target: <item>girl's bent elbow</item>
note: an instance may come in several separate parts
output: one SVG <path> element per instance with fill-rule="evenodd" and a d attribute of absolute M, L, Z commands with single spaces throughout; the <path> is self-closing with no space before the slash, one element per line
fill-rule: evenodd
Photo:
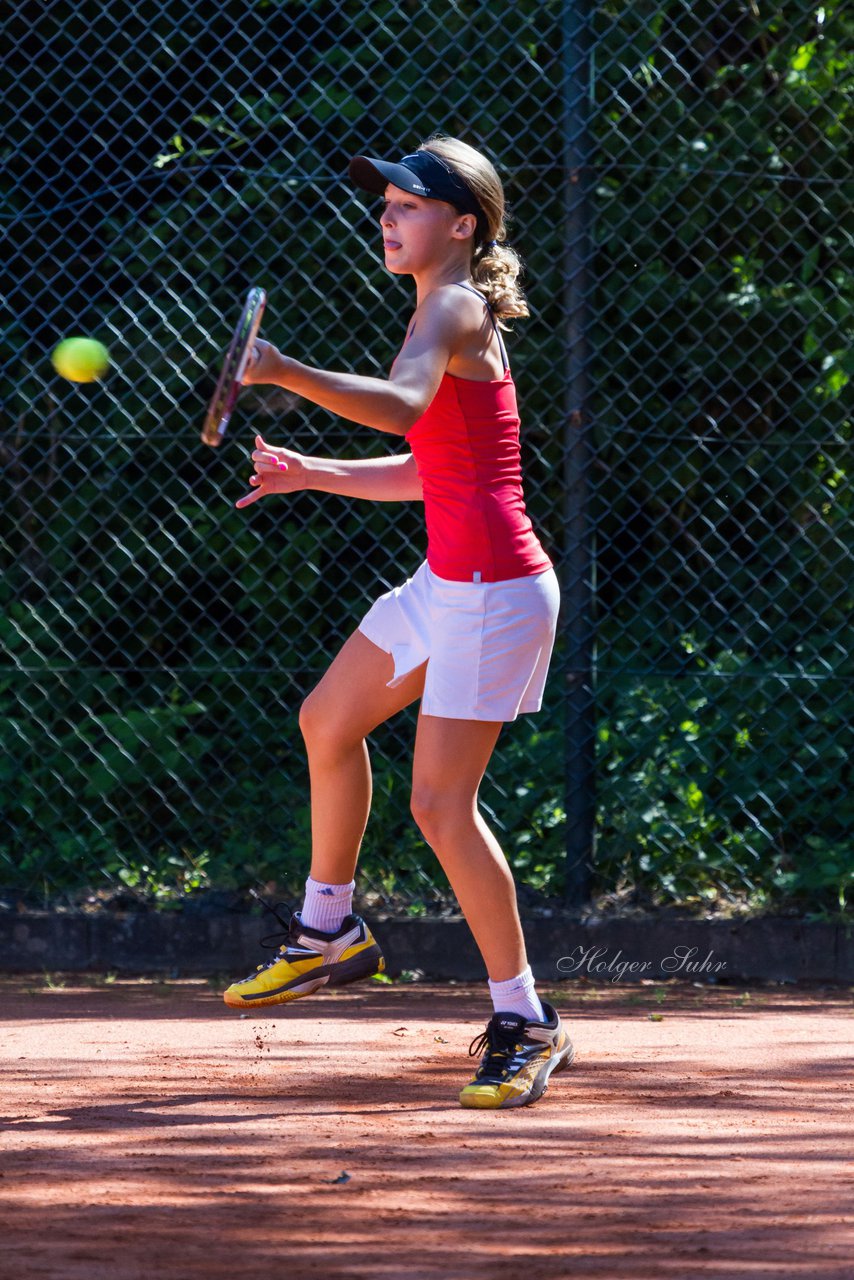
<path fill-rule="evenodd" d="M 399 399 L 397 411 L 395 415 L 397 427 L 401 435 L 405 435 L 423 415 L 429 406 L 429 401 L 422 390 L 411 389 L 402 392 Z"/>
<path fill-rule="evenodd" d="M 399 433 L 404 437 L 408 432 L 423 415 L 426 410 L 427 406 L 420 403 L 413 405 L 408 405 L 398 416 Z"/>

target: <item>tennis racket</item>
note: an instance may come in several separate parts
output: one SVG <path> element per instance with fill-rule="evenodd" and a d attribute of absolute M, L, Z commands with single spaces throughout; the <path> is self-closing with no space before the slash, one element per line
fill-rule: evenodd
<path fill-rule="evenodd" d="M 266 303 L 266 293 L 263 288 L 253 287 L 249 292 L 242 312 L 229 344 L 216 387 L 208 407 L 201 435 L 202 442 L 216 448 L 221 442 L 236 402 L 254 341 L 257 336 Z"/>

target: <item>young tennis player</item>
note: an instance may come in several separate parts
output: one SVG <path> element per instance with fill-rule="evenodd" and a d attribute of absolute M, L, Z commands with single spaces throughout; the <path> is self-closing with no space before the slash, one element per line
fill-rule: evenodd
<path fill-rule="evenodd" d="M 302 455 L 256 438 L 250 492 L 235 504 L 242 509 L 264 496 L 312 489 L 378 501 L 423 501 L 428 539 L 426 561 L 406 583 L 377 599 L 301 708 L 300 723 L 307 750 L 311 785 L 312 858 L 303 907 L 291 916 L 287 940 L 272 960 L 225 992 L 226 1004 L 243 1010 L 287 1001 L 371 975 L 384 967 L 381 952 L 364 921 L 352 912 L 355 867 L 371 804 L 371 773 L 365 737 L 401 709 L 420 699 L 413 765 L 411 812 L 448 877 L 485 962 L 495 1014 L 469 1052 L 483 1057 L 459 1099 L 465 1107 L 504 1108 L 524 1105 L 542 1096 L 552 1072 L 570 1064 L 574 1048 L 555 1010 L 539 1000 L 527 958 L 510 867 L 478 808 L 478 788 L 504 722 L 539 709 L 554 639 L 559 593 L 553 566 L 536 537 L 523 504 L 517 401 L 501 331 L 505 319 L 529 314 L 517 281 L 521 263 L 505 239 L 504 195 L 499 176 L 485 156 L 457 139 L 433 138 L 395 164 L 358 156 L 349 165 L 354 184 L 384 198 L 380 219 L 386 268 L 415 279 L 416 307 L 388 379 L 312 369 L 259 340 L 244 381 L 279 385 L 357 424 L 404 438 L 410 451 L 378 460 L 341 460 Z"/>

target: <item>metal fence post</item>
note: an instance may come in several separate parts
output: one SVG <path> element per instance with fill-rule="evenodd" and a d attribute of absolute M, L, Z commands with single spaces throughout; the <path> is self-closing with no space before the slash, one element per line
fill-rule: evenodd
<path fill-rule="evenodd" d="M 565 281 L 567 388 L 565 454 L 565 549 L 563 583 L 564 634 L 566 649 L 566 901 L 569 906 L 582 906 L 590 899 L 595 821 L 595 719 L 594 715 L 592 585 L 593 563 L 589 505 L 589 476 L 591 452 L 588 371 L 587 300 L 588 296 L 590 147 L 589 111 L 590 28 L 588 4 L 583 0 L 566 0 L 563 17 L 566 206 Z"/>

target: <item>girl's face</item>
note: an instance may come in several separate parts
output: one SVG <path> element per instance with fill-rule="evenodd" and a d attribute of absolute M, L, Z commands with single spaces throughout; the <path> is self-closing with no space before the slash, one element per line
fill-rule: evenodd
<path fill-rule="evenodd" d="M 470 215 L 461 215 L 451 205 L 441 201 L 417 196 L 389 184 L 386 189 L 380 223 L 382 229 L 386 267 L 394 274 L 414 274 L 444 262 L 452 248 L 455 255 L 465 248 L 465 240 L 471 245 L 475 219 Z"/>

